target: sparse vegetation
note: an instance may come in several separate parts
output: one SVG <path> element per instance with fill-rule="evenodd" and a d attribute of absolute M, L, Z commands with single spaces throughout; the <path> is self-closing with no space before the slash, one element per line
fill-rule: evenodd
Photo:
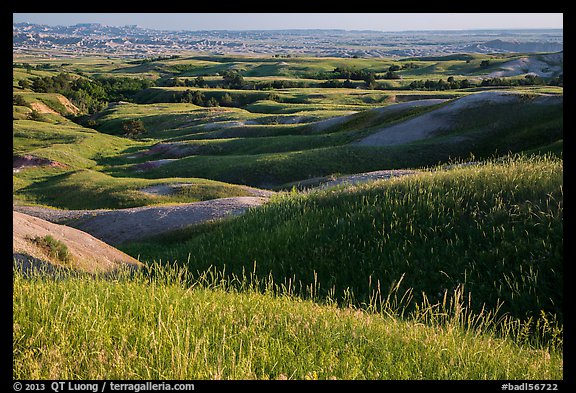
<path fill-rule="evenodd" d="M 66 244 L 61 241 L 56 239 L 51 235 L 46 235 L 42 237 L 38 236 L 34 237 L 31 241 L 43 250 L 47 254 L 49 258 L 54 259 L 62 263 L 67 264 L 71 261 L 71 255 Z"/>

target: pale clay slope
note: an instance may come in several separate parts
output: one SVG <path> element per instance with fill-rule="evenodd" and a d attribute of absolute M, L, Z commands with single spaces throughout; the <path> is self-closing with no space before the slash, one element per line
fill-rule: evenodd
<path fill-rule="evenodd" d="M 176 205 L 150 206 L 112 210 L 63 210 L 29 206 L 20 206 L 14 205 L 14 210 L 22 212 L 54 222 L 65 223 L 88 233 L 101 240 L 113 245 L 132 240 L 137 240 L 159 234 L 214 220 L 238 215 L 253 207 L 258 206 L 266 202 L 269 198 L 261 197 L 232 197 L 192 203 L 187 203 Z"/>
<path fill-rule="evenodd" d="M 416 107 L 436 105 L 446 101 L 446 99 L 422 99 L 420 100 L 414 100 L 395 104 L 371 110 L 379 112 L 380 115 L 385 115 L 392 114 L 395 112 Z M 323 131 L 332 127 L 335 127 L 348 121 L 353 114 L 349 114 L 312 123 L 311 125 L 315 131 Z"/>
<path fill-rule="evenodd" d="M 66 226 L 52 223 L 42 219 L 13 210 L 13 255 L 15 259 L 14 263 L 22 266 L 25 271 L 34 266 L 61 266 L 91 273 L 108 273 L 125 266 L 136 267 L 143 266 L 140 262 L 89 234 L 80 230 Z M 58 260 L 53 260 L 39 247 L 31 240 L 37 236 L 42 237 L 49 235 L 65 244 L 73 257 L 70 265 L 62 265 Z"/>
<path fill-rule="evenodd" d="M 495 92 L 489 91 L 468 95 L 454 100 L 439 108 L 408 120 L 391 126 L 385 127 L 378 131 L 354 143 L 355 145 L 372 146 L 387 146 L 398 145 L 412 142 L 431 137 L 435 134 L 443 130 L 448 130 L 454 128 L 454 118 L 463 110 L 477 107 L 481 107 L 488 104 L 502 104 L 520 102 L 523 98 L 521 94 L 506 92 Z M 531 101 L 534 104 L 546 104 L 561 101 L 562 97 L 540 95 Z"/>
<path fill-rule="evenodd" d="M 507 62 L 501 65 L 499 71 L 495 71 L 489 74 L 488 77 L 507 77 L 525 74 L 532 74 L 541 77 L 552 77 L 558 74 L 562 71 L 563 53 L 557 53 L 553 54 L 525 57 Z"/>

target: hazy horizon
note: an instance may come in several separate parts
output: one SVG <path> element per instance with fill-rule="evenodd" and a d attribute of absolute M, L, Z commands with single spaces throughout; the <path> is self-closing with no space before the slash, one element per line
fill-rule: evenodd
<path fill-rule="evenodd" d="M 518 14 L 504 13 L 401 13 L 334 13 L 330 14 L 322 13 L 193 13 L 185 14 L 153 13 L 13 13 L 13 23 L 23 22 L 53 26 L 69 26 L 85 23 L 97 23 L 109 26 L 121 26 L 136 25 L 144 28 L 175 31 L 182 30 L 194 31 L 203 30 L 227 30 L 231 31 L 266 30 L 304 30 L 308 29 L 329 30 L 368 30 L 386 32 L 484 30 L 530 30 L 563 29 L 563 13 L 522 13 Z"/>

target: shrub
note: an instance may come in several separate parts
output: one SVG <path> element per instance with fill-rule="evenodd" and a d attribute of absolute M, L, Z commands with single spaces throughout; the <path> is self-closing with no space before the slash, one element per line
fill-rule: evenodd
<path fill-rule="evenodd" d="M 39 112 L 36 110 L 32 110 L 29 115 L 29 119 L 31 120 L 38 121 L 47 121 L 45 117 Z"/>
<path fill-rule="evenodd" d="M 60 262 L 67 263 L 71 261 L 71 255 L 66 244 L 56 239 L 50 235 L 43 236 L 45 237 L 36 236 L 33 240 L 33 242 L 45 251 L 50 258 L 54 258 L 60 261 Z"/>
<path fill-rule="evenodd" d="M 27 102 L 26 101 L 23 97 L 22 95 L 13 95 L 13 103 L 14 105 L 23 106 L 27 106 Z"/>
<path fill-rule="evenodd" d="M 124 132 L 124 135 L 131 138 L 142 134 L 146 132 L 143 122 L 139 119 L 130 119 L 132 120 L 127 120 L 122 123 L 122 128 Z"/>

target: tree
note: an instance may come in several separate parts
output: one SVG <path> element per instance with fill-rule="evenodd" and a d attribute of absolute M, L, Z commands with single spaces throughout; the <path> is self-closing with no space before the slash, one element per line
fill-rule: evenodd
<path fill-rule="evenodd" d="M 127 120 L 122 123 L 122 130 L 124 131 L 124 135 L 131 138 L 142 134 L 146 132 L 143 122 L 139 119 L 130 119 L 132 120 Z"/>
<path fill-rule="evenodd" d="M 204 102 L 205 98 L 204 94 L 200 91 L 197 90 L 192 93 L 191 101 L 190 102 L 196 105 L 200 106 L 204 106 Z"/>
<path fill-rule="evenodd" d="M 343 84 L 343 87 L 346 88 L 354 88 L 354 84 L 352 83 L 350 79 L 346 79 Z"/>
<path fill-rule="evenodd" d="M 185 86 L 185 81 L 177 77 L 174 78 L 169 81 L 170 85 L 170 86 L 175 87 Z"/>
<path fill-rule="evenodd" d="M 27 106 L 27 103 L 22 95 L 13 95 L 13 104 L 19 106 Z"/>
<path fill-rule="evenodd" d="M 206 87 L 207 85 L 207 84 L 202 76 L 199 76 L 195 78 L 195 85 L 198 87 Z"/>
<path fill-rule="evenodd" d="M 384 79 L 400 79 L 401 77 L 400 75 L 395 72 L 391 70 L 388 70 L 384 75 Z"/>
<path fill-rule="evenodd" d="M 375 86 L 376 82 L 375 74 L 372 72 L 368 72 L 365 77 L 364 80 L 366 83 L 366 87 L 369 89 L 373 89 Z"/>
<path fill-rule="evenodd" d="M 482 60 L 480 64 L 480 68 L 488 68 L 490 65 L 490 60 Z"/>
<path fill-rule="evenodd" d="M 282 100 L 280 96 L 276 93 L 269 93 L 267 99 L 268 100 L 278 102 L 282 102 Z"/>
<path fill-rule="evenodd" d="M 230 94 L 226 92 L 221 98 L 220 101 L 220 105 L 225 106 L 233 106 L 233 100 Z"/>
<path fill-rule="evenodd" d="M 222 73 L 224 83 L 229 87 L 238 89 L 242 88 L 244 84 L 244 80 L 243 77 L 238 70 L 227 70 Z"/>
<path fill-rule="evenodd" d="M 18 85 L 23 89 L 28 89 L 30 88 L 32 84 L 31 83 L 28 79 L 21 79 L 20 81 L 19 79 Z"/>
<path fill-rule="evenodd" d="M 206 106 L 211 107 L 215 107 L 219 106 L 219 104 L 217 100 L 214 97 L 210 97 L 206 103 Z"/>
<path fill-rule="evenodd" d="M 29 114 L 29 118 L 30 120 L 39 121 L 46 121 L 45 117 L 39 112 L 36 110 L 32 110 Z"/>

